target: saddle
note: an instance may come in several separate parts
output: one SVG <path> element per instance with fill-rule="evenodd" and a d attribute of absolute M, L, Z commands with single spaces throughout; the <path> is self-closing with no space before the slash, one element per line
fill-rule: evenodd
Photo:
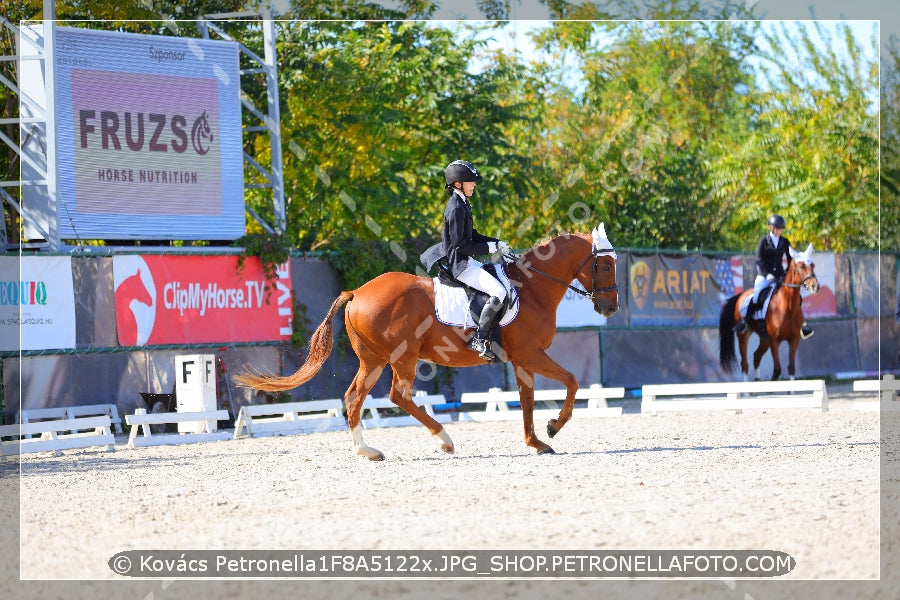
<path fill-rule="evenodd" d="M 747 315 L 747 311 L 753 295 L 749 295 L 741 302 L 740 311 L 741 315 L 747 320 L 764 320 L 767 312 L 770 301 L 775 291 L 781 284 L 771 284 L 760 291 L 758 306 L 759 307 L 753 315 Z"/>
<path fill-rule="evenodd" d="M 488 294 L 469 286 L 453 277 L 446 263 L 442 260 L 437 263 L 438 267 L 438 275 L 434 278 L 435 304 L 436 316 L 438 320 L 447 325 L 467 328 L 475 328 L 485 304 L 489 298 Z M 512 322 L 518 314 L 519 307 L 518 294 L 510 282 L 503 265 L 487 264 L 482 267 L 499 281 L 508 290 L 503 308 L 491 327 L 489 335 L 490 342 L 502 345 L 500 328 Z"/>

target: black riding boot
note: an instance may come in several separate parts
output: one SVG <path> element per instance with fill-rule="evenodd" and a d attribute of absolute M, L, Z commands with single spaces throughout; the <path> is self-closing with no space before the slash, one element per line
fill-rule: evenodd
<path fill-rule="evenodd" d="M 494 319 L 502 307 L 502 303 L 500 299 L 492 295 L 485 304 L 480 315 L 476 331 L 468 343 L 468 347 L 478 352 L 480 357 L 487 361 L 492 361 L 498 359 L 491 347 L 491 343 L 488 338 L 491 325 Z"/>
<path fill-rule="evenodd" d="M 757 310 L 756 302 L 751 298 L 747 308 L 746 314 L 746 318 L 740 321 L 733 326 L 733 331 L 738 334 L 743 334 L 746 330 L 748 326 L 748 322 L 751 320 L 752 316 Z"/>

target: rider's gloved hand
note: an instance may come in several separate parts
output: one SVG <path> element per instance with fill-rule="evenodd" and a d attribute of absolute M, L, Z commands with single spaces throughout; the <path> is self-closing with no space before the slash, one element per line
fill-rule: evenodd
<path fill-rule="evenodd" d="M 505 255 L 509 253 L 510 251 L 510 247 L 507 243 L 503 241 L 499 241 L 498 243 L 497 241 L 497 250 L 501 253 Z"/>
<path fill-rule="evenodd" d="M 774 275 L 770 273 L 771 274 L 767 274 L 766 278 L 769 282 L 773 282 L 775 280 L 775 276 Z"/>

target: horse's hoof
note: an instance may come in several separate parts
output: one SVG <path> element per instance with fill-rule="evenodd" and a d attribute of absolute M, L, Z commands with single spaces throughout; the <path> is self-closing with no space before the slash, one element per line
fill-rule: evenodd
<path fill-rule="evenodd" d="M 549 446 L 544 449 L 539 451 L 537 455 L 556 454 L 556 452 Z"/>
<path fill-rule="evenodd" d="M 368 455 L 369 460 L 374 461 L 380 462 L 385 460 L 385 456 L 380 452 L 376 453 L 369 456 Z"/>
<path fill-rule="evenodd" d="M 442 451 L 449 454 L 453 454 L 455 451 L 454 445 L 442 444 L 440 447 Z"/>
<path fill-rule="evenodd" d="M 554 418 L 553 420 L 549 421 L 547 425 L 547 432 L 549 436 L 551 439 L 555 436 L 558 431 L 552 426 L 557 422 Z"/>

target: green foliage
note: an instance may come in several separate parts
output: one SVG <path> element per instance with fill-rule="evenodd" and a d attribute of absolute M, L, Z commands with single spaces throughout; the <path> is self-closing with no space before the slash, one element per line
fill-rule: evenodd
<path fill-rule="evenodd" d="M 292 290 L 293 309 L 291 341 L 293 345 L 301 348 L 306 346 L 310 340 L 310 332 L 309 327 L 312 323 L 307 314 L 307 306 L 299 302 Z"/>
<path fill-rule="evenodd" d="M 293 0 L 276 28 L 287 224 L 280 247 L 326 251 L 347 287 L 355 287 L 389 269 L 415 272 L 419 251 L 438 239 L 444 202 L 442 170 L 454 158 L 475 162 L 485 177 L 472 200 L 477 229 L 521 248 L 561 231 L 586 230 L 604 220 L 614 241 L 622 246 L 718 250 L 747 249 L 758 239 L 768 214 L 778 211 L 789 220 L 789 237 L 800 247 L 811 241 L 819 251 L 877 248 L 881 193 L 881 240 L 887 247 L 900 248 L 899 54 L 895 39 L 882 54 L 881 137 L 879 141 L 878 84 L 877 39 L 857 40 L 846 25 L 832 31 L 816 23 L 760 23 L 743 3 L 688 0 L 612 1 L 596 3 L 544 2 L 556 19 L 535 34 L 535 41 L 551 60 L 531 62 L 512 52 L 490 51 L 483 40 L 498 24 L 469 22 L 449 26 L 422 20 L 435 12 L 431 0 L 407 0 L 388 10 L 377 3 Z M 196 15 L 254 8 L 257 3 L 164 0 L 141 4 L 77 0 L 58 6 L 60 19 L 112 19 L 82 25 L 152 33 L 194 35 Z M 236 20 L 222 25 L 251 50 L 262 55 L 262 30 L 252 22 Z M 260 164 L 269 165 L 267 133 L 245 134 L 244 150 Z M 264 76 L 247 73 L 241 87 L 256 106 L 266 106 Z M 273 223 L 272 202 L 263 190 L 246 187 L 247 205 Z M 486 16 L 510 17 L 510 1 L 478 0 Z M 40 18 L 39 2 L 12 5 L 10 18 Z M 265 236 L 252 221 L 244 243 L 265 254 Z M 2 171 L 11 173 L 17 159 L 12 153 L 0 157 Z M 18 100 L 1 89 L 9 117 Z M 262 183 L 259 173 L 247 170 L 247 183 Z M 246 110 L 244 125 L 259 125 Z M 7 210 L 8 232 L 17 217 Z"/>
<path fill-rule="evenodd" d="M 254 256 L 259 258 L 266 281 L 266 302 L 268 303 L 272 292 L 276 290 L 278 266 L 288 261 L 290 257 L 291 247 L 284 235 L 280 234 L 256 233 L 249 233 L 234 241 L 231 246 L 243 248 L 243 253 L 239 255 L 235 271 L 240 274 L 244 268 L 246 257 Z"/>
<path fill-rule="evenodd" d="M 337 271 L 341 288 L 345 290 L 353 290 L 387 271 L 396 271 L 422 274 L 423 268 L 419 262 L 419 256 L 432 241 L 425 238 L 412 238 L 400 243 L 377 240 L 362 240 L 352 237 L 343 237 L 332 242 L 324 249 L 323 258 Z"/>

